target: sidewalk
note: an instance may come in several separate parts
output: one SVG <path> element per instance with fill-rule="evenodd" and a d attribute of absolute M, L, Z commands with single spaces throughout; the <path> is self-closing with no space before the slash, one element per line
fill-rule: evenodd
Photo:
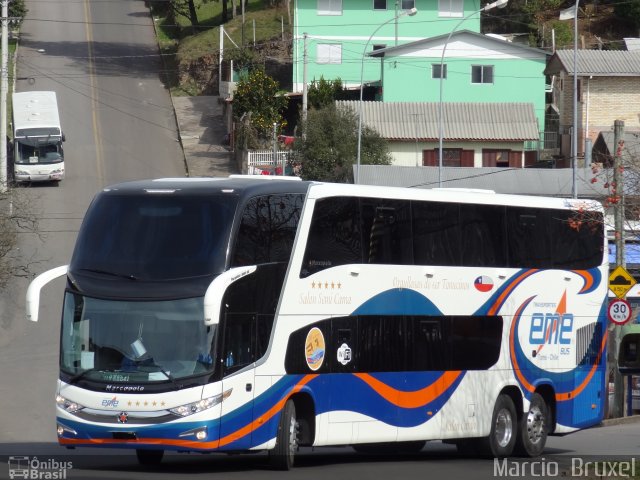
<path fill-rule="evenodd" d="M 225 142 L 226 128 L 224 123 L 222 106 L 218 101 L 218 96 L 198 96 L 194 97 L 172 97 L 181 144 L 183 148 L 187 173 L 187 177 L 226 177 L 240 172 L 232 159 L 232 154 Z"/>

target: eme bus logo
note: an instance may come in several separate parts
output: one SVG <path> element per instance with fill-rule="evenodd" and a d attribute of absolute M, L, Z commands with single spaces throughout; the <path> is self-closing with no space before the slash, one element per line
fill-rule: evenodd
<path fill-rule="evenodd" d="M 564 356 L 571 353 L 570 347 L 574 324 L 574 315 L 571 313 L 532 313 L 531 322 L 529 333 L 529 343 L 537 347 L 532 355 L 537 356 L 545 345 L 554 345 L 559 346 L 559 353 Z"/>

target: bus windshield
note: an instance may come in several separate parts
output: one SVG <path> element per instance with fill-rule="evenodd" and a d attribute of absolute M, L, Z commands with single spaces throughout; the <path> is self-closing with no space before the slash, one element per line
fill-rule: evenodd
<path fill-rule="evenodd" d="M 133 279 L 158 281 L 197 277 L 218 273 L 224 270 L 228 242 L 237 199 L 233 195 L 204 197 L 184 195 L 150 194 L 143 196 L 135 196 L 110 192 L 99 197 L 94 201 L 79 233 L 71 263 L 72 271 L 81 270 L 108 273 Z"/>
<path fill-rule="evenodd" d="M 33 142 L 25 143 L 21 141 L 15 141 L 15 147 L 17 150 L 15 157 L 16 164 L 42 164 L 59 163 L 63 161 L 62 142 L 33 144 Z"/>
<path fill-rule="evenodd" d="M 215 326 L 205 326 L 203 319 L 203 297 L 164 301 L 137 301 L 105 300 L 88 297 L 68 291 L 65 296 L 62 326 L 60 365 L 62 371 L 70 375 L 72 379 L 82 378 L 96 381 L 143 384 L 149 382 L 164 382 L 181 378 L 212 373 L 214 368 Z"/>

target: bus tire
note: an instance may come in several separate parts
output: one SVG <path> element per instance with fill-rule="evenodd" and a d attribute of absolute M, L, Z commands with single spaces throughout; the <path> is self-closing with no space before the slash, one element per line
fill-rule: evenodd
<path fill-rule="evenodd" d="M 542 454 L 546 444 L 548 428 L 549 411 L 545 401 L 542 396 L 537 393 L 533 393 L 530 400 L 530 404 L 528 412 L 522 416 L 518 430 L 515 451 L 518 456 L 536 457 Z"/>
<path fill-rule="evenodd" d="M 160 464 L 164 454 L 164 450 L 136 449 L 136 454 L 139 465 L 152 466 Z"/>
<path fill-rule="evenodd" d="M 497 398 L 492 417 L 491 429 L 489 436 L 479 440 L 479 453 L 484 456 L 490 456 L 496 458 L 501 458 L 510 456 L 513 452 L 515 446 L 517 433 L 517 415 L 514 403 L 510 396 L 501 393 Z"/>
<path fill-rule="evenodd" d="M 282 470 L 290 470 L 294 465 L 294 458 L 298 448 L 298 423 L 297 423 L 295 406 L 293 400 L 287 400 L 280 416 L 276 437 L 276 446 L 271 450 L 269 450 L 269 462 L 275 469 Z"/>

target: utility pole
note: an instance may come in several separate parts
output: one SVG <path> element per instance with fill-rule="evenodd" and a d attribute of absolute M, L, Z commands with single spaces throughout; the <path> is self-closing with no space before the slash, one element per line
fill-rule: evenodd
<path fill-rule="evenodd" d="M 305 31 L 303 34 L 303 85 L 302 108 L 302 118 L 303 122 L 306 121 L 307 116 L 308 100 L 308 89 L 307 80 L 308 70 L 308 66 L 307 43 L 308 35 Z"/>
<path fill-rule="evenodd" d="M 2 21 L 1 34 L 1 48 L 2 52 L 1 56 L 0 103 L 0 193 L 5 193 L 7 190 L 7 100 L 8 80 L 8 0 L 2 0 L 1 11 Z"/>
<path fill-rule="evenodd" d="M 624 251 L 624 184 L 623 175 L 621 171 L 622 161 L 621 157 L 624 146 L 624 121 L 619 120 L 615 120 L 614 125 L 614 144 L 613 173 L 613 180 L 615 192 L 614 208 L 616 255 L 616 266 L 626 267 Z M 621 329 L 618 325 L 613 327 L 613 344 L 614 352 L 613 357 L 615 364 L 613 368 L 614 384 L 614 394 L 613 417 L 616 418 L 624 416 L 624 384 L 622 376 L 618 369 L 617 363 L 621 338 Z"/>

